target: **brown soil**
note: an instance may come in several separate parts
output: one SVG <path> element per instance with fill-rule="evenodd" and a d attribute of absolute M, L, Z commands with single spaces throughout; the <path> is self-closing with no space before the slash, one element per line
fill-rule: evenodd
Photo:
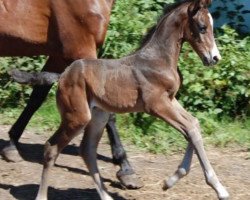
<path fill-rule="evenodd" d="M 195 155 L 190 174 L 171 189 L 167 191 L 162 191 L 161 186 L 162 180 L 172 174 L 176 169 L 182 158 L 182 153 L 165 156 L 151 154 L 138 149 L 131 145 L 125 145 L 130 161 L 137 173 L 143 181 L 145 186 L 138 190 L 126 190 L 122 188 L 117 180 L 115 175 L 118 168 L 111 163 L 110 154 L 110 148 L 104 136 L 99 147 L 99 168 L 104 179 L 106 187 L 115 200 L 121 200 L 125 199 L 148 200 L 160 200 L 164 199 L 169 200 L 210 200 L 217 199 L 215 193 L 210 187 L 206 185 L 202 171 Z M 26 131 L 21 140 L 22 144 L 21 147 L 23 154 L 25 160 L 17 163 L 8 163 L 0 158 L 0 200 L 11 200 L 15 199 L 26 200 L 34 199 L 38 188 L 42 167 L 41 163 L 43 151 L 43 145 L 49 136 L 39 135 L 33 131 Z M 50 178 L 49 199 L 54 200 L 64 200 L 68 199 L 73 200 L 81 199 L 92 200 L 99 199 L 91 179 L 81 158 L 77 156 L 78 152 L 77 147 L 81 138 L 79 137 L 72 142 L 59 157 L 53 170 L 53 174 Z M 246 150 L 242 148 L 219 149 L 209 147 L 207 150 L 209 158 L 217 174 L 230 193 L 232 200 L 250 200 L 250 160 Z M 7 144 L 9 126 L 0 126 L 1 137 L 0 142 L 0 148 Z"/>

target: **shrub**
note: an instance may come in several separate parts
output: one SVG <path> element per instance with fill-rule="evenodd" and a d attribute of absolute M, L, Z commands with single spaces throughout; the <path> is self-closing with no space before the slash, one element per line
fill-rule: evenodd
<path fill-rule="evenodd" d="M 135 50 L 139 45 L 141 38 L 147 31 L 147 29 L 153 25 L 163 10 L 163 6 L 167 3 L 173 2 L 173 0 L 120 0 L 116 2 L 115 6 L 113 9 L 110 21 L 109 29 L 107 35 L 106 41 L 104 45 L 99 54 L 101 57 L 110 58 L 118 58 L 128 54 Z"/>
<path fill-rule="evenodd" d="M 44 56 L 39 56 L 41 57 L 32 57 L 34 58 L 26 57 L 1 57 L 0 60 L 0 110 L 7 107 L 16 107 L 21 104 L 22 104 L 27 100 L 32 89 L 28 86 L 24 86 L 17 83 L 12 82 L 12 81 L 8 73 L 11 69 L 17 68 L 21 70 L 30 71 L 35 71 L 39 70 L 43 66 L 45 61 Z"/>

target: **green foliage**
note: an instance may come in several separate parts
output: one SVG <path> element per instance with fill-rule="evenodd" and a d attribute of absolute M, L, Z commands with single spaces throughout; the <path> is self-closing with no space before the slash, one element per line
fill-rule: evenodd
<path fill-rule="evenodd" d="M 142 36 L 146 33 L 148 28 L 152 26 L 156 21 L 159 16 L 162 12 L 163 6 L 167 3 L 173 2 L 173 0 L 120 0 L 116 2 L 115 6 L 113 9 L 110 21 L 109 29 L 107 35 L 106 41 L 104 46 L 99 53 L 100 57 L 111 58 L 118 58 L 128 54 L 135 50 L 139 45 Z"/>
<path fill-rule="evenodd" d="M 213 68 L 205 68 L 202 64 L 196 53 L 187 46 L 184 46 L 182 55 L 179 60 L 179 67 L 184 79 L 180 94 L 180 99 L 184 106 L 185 107 L 194 112 L 208 112 L 211 114 L 219 114 L 228 115 L 232 117 L 243 117 L 249 114 L 250 90 L 249 86 L 250 82 L 250 37 L 246 37 L 242 39 L 239 38 L 234 30 L 224 26 L 223 29 L 217 33 L 217 42 L 223 59 Z"/>
<path fill-rule="evenodd" d="M 15 83 L 13 83 L 8 72 L 12 69 L 17 68 L 21 70 L 30 71 L 36 71 L 40 69 L 44 64 L 45 60 L 43 56 L 39 56 L 41 57 L 35 57 L 31 58 L 27 57 L 0 57 L 0 112 L 3 108 L 10 107 L 15 107 L 19 105 L 24 103 L 28 98 L 32 88 L 28 86 L 23 86 L 19 84 Z"/>

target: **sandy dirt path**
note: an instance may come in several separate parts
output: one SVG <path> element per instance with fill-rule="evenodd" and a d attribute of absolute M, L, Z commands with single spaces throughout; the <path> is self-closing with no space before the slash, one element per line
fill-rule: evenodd
<path fill-rule="evenodd" d="M 215 193 L 210 187 L 206 185 L 205 180 L 196 156 L 194 158 L 190 174 L 179 182 L 176 186 L 167 191 L 161 191 L 161 184 L 163 179 L 170 176 L 176 169 L 182 158 L 183 153 L 176 153 L 168 156 L 151 154 L 143 151 L 131 145 L 125 145 L 130 161 L 137 173 L 143 181 L 145 186 L 138 190 L 125 190 L 118 182 L 115 175 L 118 168 L 111 163 L 110 154 L 110 148 L 104 135 L 98 150 L 100 154 L 98 164 L 108 190 L 115 200 L 133 200 L 131 199 L 142 200 L 213 200 L 217 199 Z M 48 138 L 48 134 L 42 135 L 35 134 L 35 131 L 26 131 L 21 140 L 23 153 L 25 160 L 17 163 L 9 163 L 0 158 L 0 200 L 11 200 L 15 199 L 24 200 L 30 200 L 34 199 L 38 189 L 42 167 L 41 163 L 43 152 L 43 145 Z M 50 178 L 49 200 L 94 200 L 99 198 L 90 177 L 82 160 L 78 155 L 78 147 L 81 137 L 78 137 L 69 145 L 59 157 L 53 170 L 53 174 Z M 223 184 L 227 187 L 232 200 L 250 200 L 250 160 L 246 149 L 241 148 L 219 149 L 209 147 L 207 150 L 209 158 Z M 7 144 L 9 126 L 0 126 L 1 137 L 0 138 L 0 148 Z"/>

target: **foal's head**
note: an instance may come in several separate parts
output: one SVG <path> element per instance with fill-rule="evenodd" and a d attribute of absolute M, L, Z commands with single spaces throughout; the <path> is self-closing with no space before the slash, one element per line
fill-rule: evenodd
<path fill-rule="evenodd" d="M 207 8 L 211 2 L 211 0 L 194 0 L 196 1 L 192 2 L 188 8 L 188 16 L 187 23 L 184 30 L 184 39 L 189 42 L 200 57 L 202 60 L 204 65 L 208 66 L 216 64 L 221 58 L 220 54 L 216 45 L 213 33 L 213 20 L 209 11 Z"/>

